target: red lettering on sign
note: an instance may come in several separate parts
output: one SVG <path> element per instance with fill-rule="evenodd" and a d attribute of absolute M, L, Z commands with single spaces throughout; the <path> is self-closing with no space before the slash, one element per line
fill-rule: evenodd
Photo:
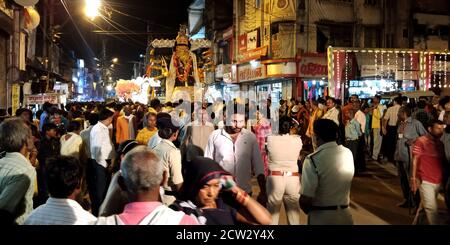
<path fill-rule="evenodd" d="M 319 75 L 327 75 L 327 67 L 328 66 L 314 63 L 309 63 L 307 64 L 302 64 L 300 68 L 301 74 L 304 75 L 310 75 L 314 76 Z"/>
<path fill-rule="evenodd" d="M 262 72 L 262 68 L 258 68 L 254 69 L 244 69 L 239 71 L 239 81 L 247 81 L 249 80 L 261 78 L 263 76 Z"/>

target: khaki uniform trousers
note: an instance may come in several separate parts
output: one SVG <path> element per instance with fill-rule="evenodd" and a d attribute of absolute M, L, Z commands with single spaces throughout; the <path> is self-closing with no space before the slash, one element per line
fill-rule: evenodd
<path fill-rule="evenodd" d="M 283 201 L 286 212 L 288 223 L 290 225 L 300 225 L 300 208 L 299 204 L 300 190 L 300 180 L 298 176 L 268 176 L 267 179 L 266 190 L 267 188 L 268 201 L 267 206 L 268 210 L 272 216 L 272 221 L 271 225 L 278 225 L 279 221 L 279 215 L 281 207 Z"/>

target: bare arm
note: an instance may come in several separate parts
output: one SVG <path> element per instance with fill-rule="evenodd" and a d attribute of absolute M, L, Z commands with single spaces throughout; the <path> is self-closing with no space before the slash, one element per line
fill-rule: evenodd
<path fill-rule="evenodd" d="M 272 220 L 270 213 L 259 203 L 255 200 L 247 195 L 245 191 L 236 186 L 232 191 L 235 195 L 236 201 L 241 204 L 241 208 L 238 211 L 236 218 L 239 222 L 243 223 L 252 224 L 269 225 Z"/>

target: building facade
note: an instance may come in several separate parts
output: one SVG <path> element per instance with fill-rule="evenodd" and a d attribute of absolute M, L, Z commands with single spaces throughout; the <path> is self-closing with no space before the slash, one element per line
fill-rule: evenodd
<path fill-rule="evenodd" d="M 216 26 L 217 20 L 214 16 L 219 1 L 206 1 L 205 10 L 205 21 L 207 37 L 214 41 L 217 67 L 216 79 L 222 86 L 223 95 L 234 91 L 255 91 L 255 99 L 272 97 L 272 102 L 293 97 L 303 99 L 327 95 L 327 50 L 329 46 L 376 49 L 391 48 L 397 49 L 442 50 L 448 48 L 449 43 L 448 36 L 449 24 L 448 1 L 401 0 L 397 1 L 381 0 L 233 0 L 226 3 L 228 7 L 232 3 L 232 17 L 224 18 L 222 22 L 231 23 L 228 28 Z M 359 79 L 363 65 L 373 65 L 374 58 L 354 57 L 347 57 L 348 65 L 354 62 L 354 70 L 347 79 Z M 409 65 L 409 57 L 402 73 L 414 73 L 413 68 L 419 64 Z M 400 64 L 405 57 L 399 56 L 395 58 L 391 56 L 391 63 L 398 59 Z M 378 63 L 387 61 L 378 56 Z M 412 81 L 417 88 L 420 83 Z M 445 54 L 442 62 L 448 60 Z M 222 4 L 219 9 L 226 9 Z M 409 84 L 409 80 L 403 84 Z"/>

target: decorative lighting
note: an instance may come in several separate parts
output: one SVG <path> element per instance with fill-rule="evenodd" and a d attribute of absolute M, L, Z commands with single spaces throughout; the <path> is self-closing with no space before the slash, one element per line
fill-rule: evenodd
<path fill-rule="evenodd" d="M 433 56 L 433 63 L 432 67 L 433 79 L 432 81 L 434 81 L 435 85 L 438 85 L 437 81 L 437 77 L 436 70 L 437 69 L 436 64 L 437 58 L 437 54 Z"/>
<path fill-rule="evenodd" d="M 344 91 L 346 86 L 346 85 L 348 81 L 348 69 L 349 71 L 348 63 L 348 52 L 345 52 L 345 76 L 344 87 Z"/>
<path fill-rule="evenodd" d="M 402 61 L 402 77 L 403 83 L 405 82 L 405 78 L 406 62 L 406 53 L 404 52 L 403 51 L 402 58 L 403 56 Z"/>
<path fill-rule="evenodd" d="M 390 52 L 388 52 L 387 55 L 387 65 L 388 69 L 387 80 L 390 80 L 390 72 L 391 74 L 390 69 Z"/>
<path fill-rule="evenodd" d="M 397 78 L 398 76 L 398 72 L 399 74 L 398 67 L 398 54 L 399 53 L 395 52 L 395 72 Z"/>
<path fill-rule="evenodd" d="M 410 79 L 412 82 L 413 78 L 413 69 L 414 71 L 413 66 L 413 53 L 410 53 Z"/>
<path fill-rule="evenodd" d="M 380 72 L 381 80 L 383 80 L 384 76 L 385 67 L 384 66 L 384 53 L 382 50 L 381 55 L 381 68 Z"/>
<path fill-rule="evenodd" d="M 447 85 L 447 58 L 448 54 L 446 52 L 445 56 L 444 69 L 444 75 L 445 73 L 444 78 L 444 83 L 446 87 Z"/>
<path fill-rule="evenodd" d="M 375 52 L 375 62 L 374 60 L 375 68 L 375 80 L 378 80 L 378 54 L 379 53 Z"/>
<path fill-rule="evenodd" d="M 337 79 L 337 91 L 335 91 L 335 97 L 337 97 L 336 94 L 336 92 L 340 92 L 341 84 L 340 86 L 341 78 L 340 57 L 340 51 L 338 51 L 337 54 L 337 65 L 336 63 L 337 69 L 337 75 L 336 73 Z"/>

